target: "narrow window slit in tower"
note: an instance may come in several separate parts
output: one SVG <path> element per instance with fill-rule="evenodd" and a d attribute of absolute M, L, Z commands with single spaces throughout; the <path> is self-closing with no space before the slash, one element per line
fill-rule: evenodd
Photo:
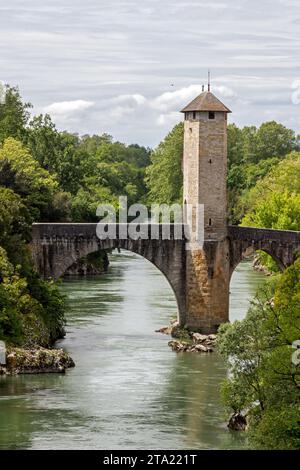
<path fill-rule="evenodd" d="M 193 112 L 193 119 L 196 119 L 196 112 Z"/>
<path fill-rule="evenodd" d="M 209 218 L 209 226 L 213 225 L 212 224 L 212 220 L 213 219 Z"/>
<path fill-rule="evenodd" d="M 212 164 L 212 160 L 210 159 L 209 158 L 209 163 Z"/>
<path fill-rule="evenodd" d="M 209 119 L 211 120 L 215 119 L 215 112 L 209 111 Z"/>

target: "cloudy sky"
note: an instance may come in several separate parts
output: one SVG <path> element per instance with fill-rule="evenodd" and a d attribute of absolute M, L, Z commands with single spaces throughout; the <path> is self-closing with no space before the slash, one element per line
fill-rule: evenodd
<path fill-rule="evenodd" d="M 108 132 L 117 139 L 129 143 L 134 142 L 154 147 L 181 117 L 178 111 L 201 91 L 201 84 L 206 83 L 207 69 L 211 69 L 213 90 L 232 110 L 231 121 L 241 125 L 257 124 L 274 119 L 300 132 L 300 0 L 93 0 L 11 0 L 0 4 L 1 29 L 0 80 L 19 87 L 24 98 L 34 104 L 34 113 L 49 112 L 59 128 L 82 134 Z"/>

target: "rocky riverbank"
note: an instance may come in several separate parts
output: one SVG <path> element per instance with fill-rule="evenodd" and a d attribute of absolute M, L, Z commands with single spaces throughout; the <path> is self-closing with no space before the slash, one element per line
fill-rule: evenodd
<path fill-rule="evenodd" d="M 174 339 L 168 342 L 169 347 L 174 351 L 179 352 L 206 353 L 210 353 L 214 351 L 216 344 L 216 340 L 217 336 L 213 334 L 208 335 L 204 335 L 197 332 L 190 331 L 185 328 L 180 327 L 177 321 L 173 320 L 168 327 L 164 327 L 156 331 L 157 332 L 169 335 Z"/>
<path fill-rule="evenodd" d="M 12 347 L 8 347 L 6 353 L 6 364 L 0 365 L 0 375 L 32 374 L 41 373 L 64 373 L 67 369 L 75 366 L 75 363 L 68 353 L 61 349 L 47 349 L 42 347 L 38 347 L 33 349 L 27 349 Z"/>

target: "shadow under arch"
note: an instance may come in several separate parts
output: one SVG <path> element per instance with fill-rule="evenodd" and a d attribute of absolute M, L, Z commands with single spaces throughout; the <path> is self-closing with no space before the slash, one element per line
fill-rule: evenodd
<path fill-rule="evenodd" d="M 178 319 L 181 325 L 185 323 L 185 278 L 186 274 L 185 263 L 185 246 L 183 240 L 171 239 L 162 240 L 124 239 L 118 239 L 114 240 L 108 239 L 102 240 L 95 237 L 89 240 L 81 239 L 76 239 L 66 243 L 53 243 L 42 246 L 42 255 L 39 260 L 39 271 L 43 273 L 45 278 L 51 277 L 55 279 L 62 277 L 69 267 L 76 263 L 82 258 L 99 251 L 105 251 L 110 252 L 115 249 L 124 250 L 134 253 L 140 256 L 151 263 L 164 275 L 174 294 L 178 309 Z"/>
<path fill-rule="evenodd" d="M 234 272 L 240 263 L 252 257 L 259 251 L 260 251 L 266 254 L 272 258 L 272 259 L 276 264 L 280 270 L 280 271 L 284 271 L 286 267 L 283 262 L 281 258 L 280 258 L 273 252 L 270 249 L 266 248 L 261 248 L 257 249 L 252 246 L 250 246 L 246 248 L 242 252 L 239 258 L 235 259 L 234 260 L 231 264 L 230 271 L 230 275 L 229 282 L 231 282 L 231 279 Z"/>
<path fill-rule="evenodd" d="M 124 248 L 120 248 L 119 246 L 116 248 L 111 249 L 108 251 L 107 249 L 106 252 L 109 260 L 109 255 L 116 255 L 116 251 L 121 254 L 128 254 L 128 255 L 132 254 L 136 255 L 139 259 L 141 259 L 145 262 L 150 264 L 156 268 L 163 276 L 167 283 L 170 288 L 170 290 L 172 293 L 176 302 L 177 308 L 177 314 L 179 318 L 179 307 L 181 299 L 179 298 L 178 297 L 178 293 L 173 286 L 172 283 L 164 271 L 153 261 L 144 257 L 137 251 L 129 250 Z M 92 252 L 88 254 L 93 254 L 99 252 L 99 250 Z M 102 274 L 106 275 L 104 274 L 109 271 L 106 271 Z M 109 265 L 111 264 L 109 261 Z"/>

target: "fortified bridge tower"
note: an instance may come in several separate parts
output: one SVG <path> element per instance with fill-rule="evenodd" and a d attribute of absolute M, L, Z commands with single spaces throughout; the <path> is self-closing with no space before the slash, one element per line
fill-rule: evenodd
<path fill-rule="evenodd" d="M 183 163 L 184 185 L 183 194 L 185 206 L 196 208 L 199 204 L 204 206 L 204 243 L 201 248 L 195 239 L 195 235 L 191 237 L 186 260 L 186 325 L 191 328 L 199 328 L 204 332 L 210 332 L 215 330 L 219 324 L 228 321 L 230 266 L 227 219 L 227 114 L 232 112 L 209 91 L 202 93 L 182 110 L 185 118 L 184 125 L 184 152 Z M 193 209 L 191 217 L 185 221 L 192 226 L 190 232 L 195 232 L 197 210 Z"/>

